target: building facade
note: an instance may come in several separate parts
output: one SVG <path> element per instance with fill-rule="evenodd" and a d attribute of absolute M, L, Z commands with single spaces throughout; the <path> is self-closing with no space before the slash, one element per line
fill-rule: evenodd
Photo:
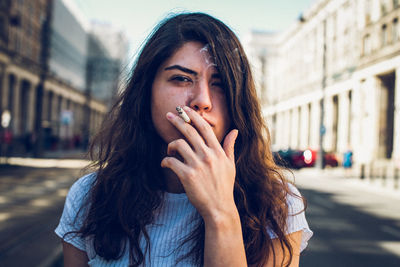
<path fill-rule="evenodd" d="M 123 84 L 119 82 L 125 77 L 124 71 L 127 65 L 126 61 L 128 53 L 128 41 L 124 33 L 119 29 L 115 28 L 111 23 L 92 22 L 90 31 L 89 52 L 89 60 L 88 71 L 90 71 L 92 93 L 99 99 L 111 103 L 109 100 L 113 98 L 123 86 Z"/>
<path fill-rule="evenodd" d="M 321 135 L 323 151 L 335 153 L 340 160 L 344 152 L 349 150 L 353 152 L 356 169 L 363 175 L 368 172 L 372 173 L 380 166 L 388 172 L 400 164 L 400 30 L 398 21 L 400 17 L 400 5 L 398 0 L 321 0 L 316 2 L 287 31 L 275 35 L 274 41 L 265 42 L 265 47 L 272 47 L 272 53 L 257 53 L 258 48 L 249 46 L 250 59 L 256 70 L 258 62 L 263 61 L 269 75 L 262 76 L 266 99 L 263 112 L 270 127 L 274 149 L 319 149 Z M 255 35 L 252 40 L 259 38 Z"/>
<path fill-rule="evenodd" d="M 24 0 L 12 1 L 2 0 L 0 5 L 6 8 L 7 12 L 0 11 L 2 24 L 0 25 L 7 33 L 1 36 L 0 47 L 0 108 L 1 114 L 7 113 L 11 115 L 10 124 L 1 126 L 1 133 L 2 155 L 29 155 L 38 137 L 35 125 L 37 118 L 41 113 L 40 123 L 43 133 L 43 145 L 45 149 L 57 149 L 68 148 L 81 141 L 85 124 L 84 114 L 90 114 L 90 132 L 94 133 L 107 110 L 107 106 L 102 102 L 92 98 L 88 99 L 85 93 L 85 72 L 86 64 L 85 57 L 87 41 L 81 31 L 76 32 L 80 35 L 73 38 L 71 43 L 75 42 L 75 50 L 83 59 L 75 54 L 71 56 L 64 53 L 71 52 L 67 46 L 61 47 L 59 37 L 69 35 L 58 31 L 62 25 L 57 22 L 62 17 L 64 25 L 78 25 L 75 17 L 65 9 L 61 0 Z M 43 69 L 43 62 L 42 53 L 44 45 L 42 39 L 43 25 L 49 13 L 46 9 L 51 5 L 52 25 L 56 28 L 52 32 L 49 44 L 48 72 L 46 76 L 43 88 L 43 94 L 38 94 L 39 86 Z M 42 103 L 40 112 L 38 112 L 37 103 Z M 61 16 L 62 12 L 67 12 L 69 16 Z M 74 66 L 69 64 L 74 61 Z"/>
<path fill-rule="evenodd" d="M 53 0 L 54 4 L 53 13 L 51 40 L 50 39 L 51 47 L 49 65 L 51 74 L 58 77 L 78 90 L 83 92 L 86 88 L 86 60 L 88 56 L 88 29 L 84 28 L 88 26 L 82 24 L 64 2 L 63 0 Z"/>

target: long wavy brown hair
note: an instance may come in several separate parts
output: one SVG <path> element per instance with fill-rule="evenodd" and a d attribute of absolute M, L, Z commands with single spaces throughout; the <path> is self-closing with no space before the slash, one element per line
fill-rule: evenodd
<path fill-rule="evenodd" d="M 155 130 L 152 122 L 150 101 L 152 84 L 158 68 L 186 42 L 194 41 L 209 45 L 209 53 L 214 58 L 226 92 L 226 97 L 233 128 L 238 129 L 239 133 L 235 146 L 236 174 L 234 193 L 235 202 L 240 215 L 244 242 L 248 264 L 254 266 L 263 266 L 270 257 L 275 257 L 272 241 L 267 229 L 273 230 L 280 242 L 281 247 L 289 252 L 280 265 L 289 265 L 292 259 L 292 248 L 285 233 L 288 210 L 286 199 L 289 192 L 288 185 L 281 171 L 275 164 L 270 148 L 270 139 L 268 130 L 263 120 L 248 60 L 237 37 L 225 24 L 209 15 L 202 13 L 184 13 L 167 18 L 158 25 L 145 43 L 135 63 L 126 88 L 121 94 L 104 121 L 101 130 L 94 139 L 91 148 L 92 165 L 97 175 L 88 198 L 89 209 L 78 235 L 84 237 L 93 237 L 95 252 L 106 260 L 119 259 L 128 245 L 131 265 L 138 266 L 144 262 L 144 256 L 150 248 L 150 239 L 145 227 L 153 222 L 155 211 L 161 206 L 165 184 L 160 166 L 161 158 L 160 147 L 165 146 Z M 204 222 L 200 220 L 192 233 L 181 245 L 189 241 L 193 244 L 190 252 L 179 259 L 188 258 L 198 265 L 203 265 L 204 243 Z M 144 251 L 139 247 L 141 235 L 145 238 L 147 246 Z"/>

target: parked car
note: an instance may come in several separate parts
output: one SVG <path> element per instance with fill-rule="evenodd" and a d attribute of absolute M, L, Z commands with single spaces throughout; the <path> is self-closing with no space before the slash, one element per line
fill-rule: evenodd
<path fill-rule="evenodd" d="M 303 167 L 305 167 L 306 164 L 304 158 L 304 151 L 300 150 L 286 149 L 288 150 L 279 150 L 273 153 L 275 160 L 276 163 L 281 166 L 293 169 L 299 169 Z"/>
<path fill-rule="evenodd" d="M 294 169 L 298 169 L 306 167 L 311 167 L 315 166 L 318 154 L 316 150 L 306 149 L 308 150 L 298 150 L 288 149 L 286 150 L 279 150 L 273 153 L 276 163 L 281 166 Z M 338 162 L 334 153 L 324 153 L 324 166 L 336 167 L 338 166 Z"/>

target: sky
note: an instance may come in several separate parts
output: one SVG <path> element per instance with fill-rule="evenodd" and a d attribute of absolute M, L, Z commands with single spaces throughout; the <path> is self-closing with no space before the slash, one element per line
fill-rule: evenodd
<path fill-rule="evenodd" d="M 185 11 L 199 11 L 208 13 L 218 18 L 224 22 L 241 38 L 251 30 L 272 31 L 281 31 L 289 27 L 299 16 L 304 11 L 308 9 L 315 0 L 185 0 L 102 0 L 67 0 L 74 4 L 81 14 L 89 20 L 93 20 L 113 24 L 123 30 L 129 39 L 131 44 L 130 53 L 134 53 L 155 25 L 167 15 L 171 13 Z"/>

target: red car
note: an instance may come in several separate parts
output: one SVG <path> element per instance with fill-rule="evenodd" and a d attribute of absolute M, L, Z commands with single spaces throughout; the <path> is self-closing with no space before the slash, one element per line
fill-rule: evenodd
<path fill-rule="evenodd" d="M 309 149 L 308 149 L 303 152 L 303 157 L 305 165 L 304 167 L 311 167 L 315 166 L 316 160 L 318 155 L 317 151 Z M 324 152 L 324 166 L 336 167 L 338 166 L 338 162 L 335 155 L 336 154 Z"/>
<path fill-rule="evenodd" d="M 295 169 L 299 169 L 305 167 L 311 167 L 315 166 L 318 153 L 314 150 L 309 149 L 305 150 L 295 150 L 289 149 L 287 150 L 280 150 L 273 153 L 277 164 L 286 167 Z M 338 162 L 335 155 L 332 153 L 324 153 L 324 166 L 329 166 L 334 167 L 338 166 Z"/>

